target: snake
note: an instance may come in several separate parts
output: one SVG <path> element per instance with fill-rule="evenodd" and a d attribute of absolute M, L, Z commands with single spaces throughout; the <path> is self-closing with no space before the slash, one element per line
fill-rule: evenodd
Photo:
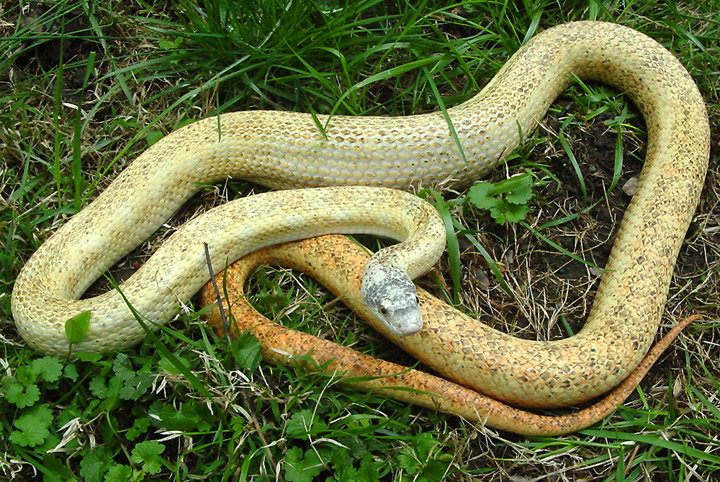
<path fill-rule="evenodd" d="M 225 211 L 208 221 L 198 221 L 193 234 L 220 248 L 214 252 L 215 268 L 266 244 L 289 241 L 274 234 L 273 226 L 292 206 L 292 219 L 282 227 L 304 220 L 293 236 L 299 238 L 320 234 L 307 214 L 321 212 L 319 196 L 343 203 L 343 213 L 367 210 L 374 198 L 349 195 L 340 188 L 362 186 L 412 191 L 424 186 L 460 190 L 491 171 L 537 128 L 552 102 L 577 78 L 604 82 L 627 94 L 645 119 L 648 135 L 646 154 L 637 189 L 623 216 L 583 329 L 569 339 L 549 341 L 525 341 L 482 328 L 469 334 L 457 331 L 463 321 L 448 320 L 448 341 L 429 349 L 444 364 L 458 368 L 460 385 L 481 387 L 484 394 L 509 403 L 532 407 L 561 407 L 589 401 L 618 385 L 638 366 L 654 340 L 661 321 L 676 260 L 700 196 L 709 160 L 709 121 L 701 93 L 681 63 L 655 40 L 630 28 L 607 22 L 577 21 L 544 30 L 522 46 L 477 95 L 459 105 L 435 112 L 399 117 L 322 115 L 276 111 L 236 111 L 209 117 L 172 132 L 142 153 L 95 199 L 48 238 L 21 269 L 13 288 L 11 307 L 17 330 L 30 346 L 46 353 L 65 354 L 71 349 L 63 330 L 64 321 L 83 311 L 91 311 L 90 328 L 77 349 L 113 351 L 138 342 L 144 336 L 122 294 L 152 323 L 163 324 L 210 278 L 197 250 L 176 242 L 162 253 L 162 269 L 144 269 L 145 281 L 86 300 L 78 299 L 94 280 L 151 235 L 203 185 L 233 177 L 287 192 L 280 207 L 260 200 L 236 217 Z M 240 218 L 244 225 L 264 226 L 248 246 L 230 248 L 233 229 L 227 220 Z M 438 333 L 424 327 L 401 340 L 428 338 Z M 381 210 L 395 212 L 398 204 L 390 200 Z M 455 316 L 444 308 L 428 316 Z M 280 214 L 267 221 L 262 217 L 267 210 Z"/>
<path fill-rule="evenodd" d="M 472 359 L 460 364 L 426 356 L 437 346 L 453 342 L 460 336 L 474 337 L 478 330 L 491 330 L 480 321 L 448 305 L 421 288 L 417 290 L 425 330 L 434 333 L 432 337 L 399 337 L 378 320 L 362 299 L 362 277 L 369 255 L 366 249 L 345 236 L 329 235 L 270 246 L 253 252 L 237 261 L 215 276 L 215 284 L 207 283 L 201 291 L 201 306 L 209 309 L 203 315 L 220 336 L 228 334 L 235 337 L 247 331 L 260 341 L 263 361 L 324 373 L 357 390 L 371 391 L 396 400 L 451 414 L 483 426 L 529 436 L 555 436 L 578 431 L 594 424 L 611 414 L 631 393 L 663 352 L 687 325 L 702 318 L 698 315 L 687 317 L 674 326 L 651 349 L 636 368 L 616 387 L 600 400 L 579 410 L 559 414 L 545 414 L 509 404 L 485 394 L 482 386 L 465 386 L 453 381 L 465 370 L 473 370 Z M 251 304 L 245 290 L 245 283 L 258 265 L 280 266 L 304 272 L 321 283 L 371 326 L 411 355 L 422 360 L 440 376 L 384 360 L 320 337 L 286 327 L 278 321 L 270 321 Z M 527 371 L 529 367 L 516 366 L 515 369 Z"/>
<path fill-rule="evenodd" d="M 190 221 L 168 238 L 138 270 L 116 289 L 85 299 L 77 299 L 95 278 L 134 248 L 132 236 L 116 236 L 112 229 L 89 231 L 86 216 L 94 217 L 103 205 L 100 197 L 47 240 L 26 264 L 14 287 L 14 313 L 17 329 L 31 347 L 50 355 L 65 356 L 71 353 L 70 338 L 66 332 L 67 321 L 86 313 L 90 314 L 88 328 L 81 340 L 73 343 L 72 349 L 95 352 L 113 352 L 138 343 L 146 333 L 134 316 L 141 314 L 148 322 L 168 321 L 176 314 L 178 303 L 186 302 L 210 279 L 206 260 L 210 258 L 212 270 L 217 270 L 256 249 L 283 242 L 328 233 L 367 233 L 403 241 L 379 251 L 366 266 L 363 278 L 363 298 L 376 315 L 396 332 L 418 331 L 423 325 L 413 278 L 428 271 L 440 257 L 445 247 L 445 230 L 438 213 L 430 204 L 408 192 L 387 188 L 363 186 L 343 186 L 335 188 L 309 188 L 304 190 L 267 192 L 225 203 Z M 148 228 L 141 221 L 136 224 L 140 232 Z M 113 194 L 113 184 L 103 193 Z M 81 223 L 81 229 L 74 228 L 71 224 Z M 360 210 L 358 199 L 365 200 Z M 44 276 L 49 268 L 53 276 Z M 79 323 L 71 322 L 72 330 Z"/>

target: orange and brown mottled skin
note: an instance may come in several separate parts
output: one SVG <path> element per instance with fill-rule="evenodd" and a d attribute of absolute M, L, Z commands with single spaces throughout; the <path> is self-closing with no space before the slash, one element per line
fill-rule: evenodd
<path fill-rule="evenodd" d="M 316 278 L 377 329 L 380 325 L 356 300 L 360 293 L 361 274 L 368 257 L 364 250 L 343 236 L 326 236 L 273 246 L 254 252 L 238 261 L 216 276 L 216 281 L 227 298 L 223 299 L 233 336 L 248 330 L 261 341 L 264 361 L 276 364 L 290 364 L 295 357 L 310 356 L 316 364 L 305 364 L 306 369 L 315 370 L 321 365 L 323 372 L 343 376 L 344 383 L 359 389 L 376 391 L 396 400 L 451 414 L 498 429 L 526 435 L 557 435 L 573 432 L 594 424 L 609 415 L 634 389 L 658 357 L 684 327 L 696 318 L 690 317 L 677 325 L 657 343 L 633 372 L 602 400 L 580 411 L 558 416 L 540 415 L 508 405 L 483 393 L 483 386 L 472 389 L 430 374 L 372 357 L 349 348 L 281 325 L 268 319 L 253 308 L 245 297 L 244 286 L 246 279 L 258 264 L 278 265 L 303 271 Z M 424 329 L 428 337 L 411 337 L 416 343 L 384 333 L 395 343 L 412 352 L 423 361 L 423 351 L 427 339 L 447 329 L 445 316 L 429 316 Z M 423 290 L 418 290 L 424 315 L 435 311 L 437 307 L 444 307 L 443 312 L 455 317 L 458 313 Z M 467 320 L 454 336 L 467 339 L 483 350 L 483 339 L 472 339 L 479 322 L 461 315 Z M 216 306 L 205 315 L 219 334 L 225 333 L 220 311 Z M 202 306 L 217 305 L 213 285 L 207 284 L 200 293 Z M 442 368 L 447 377 L 456 378 L 458 373 L 472 367 L 454 365 L 452 369 Z M 434 342 L 443 346 L 442 336 Z"/>

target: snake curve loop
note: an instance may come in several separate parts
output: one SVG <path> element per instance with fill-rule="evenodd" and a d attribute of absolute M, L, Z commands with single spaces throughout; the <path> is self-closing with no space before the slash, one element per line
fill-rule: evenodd
<path fill-rule="evenodd" d="M 706 109 L 697 87 L 677 59 L 657 42 L 631 29 L 603 22 L 574 22 L 545 30 L 522 47 L 475 97 L 447 111 L 463 151 L 464 158 L 442 112 L 396 118 L 386 117 L 318 116 L 326 131 L 321 134 L 312 115 L 292 112 L 248 111 L 222 114 L 179 129 L 152 146 L 125 169 L 106 190 L 47 239 L 19 273 L 10 302 L 17 329 L 30 346 L 50 354 L 66 354 L 68 349 L 62 323 L 85 308 L 93 311 L 89 337 L 78 349 L 116 350 L 141 339 L 135 321 L 119 303 L 105 305 L 109 295 L 87 300 L 77 300 L 93 280 L 151 235 L 198 189 L 198 185 L 233 177 L 288 191 L 282 199 L 301 219 L 305 213 L 318 211 L 322 198 L 347 201 L 347 211 L 364 210 L 368 200 L 339 187 L 363 185 L 409 190 L 422 186 L 464 187 L 488 172 L 536 128 L 552 101 L 572 82 L 572 76 L 605 82 L 628 94 L 644 116 L 648 133 L 647 154 L 637 191 L 625 212 L 584 329 L 571 338 L 549 342 L 522 341 L 487 328 L 477 329 L 477 340 L 453 339 L 431 349 L 431 357 L 440 357 L 442 364 L 475 367 L 461 373 L 459 383 L 481 387 L 486 394 L 508 402 L 539 407 L 565 406 L 591 399 L 619 384 L 640 362 L 655 338 L 663 312 L 675 261 L 699 198 L 709 158 L 709 128 Z M 204 267 L 177 242 L 163 262 L 167 272 L 157 279 L 155 273 L 136 286 L 122 287 L 144 315 L 158 323 L 168 322 L 179 302 L 185 301 L 209 279 Z M 227 211 L 193 233 L 213 243 L 228 245 Z M 250 203 L 242 216 L 244 223 L 263 224 L 264 202 L 281 202 L 271 196 Z M 269 243 L 287 240 L 270 236 L 233 250 L 230 259 Z M 294 238 L 320 234 L 315 229 L 293 233 Z M 432 330 L 423 330 L 407 340 L 433 336 Z M 317 192 L 295 189 L 327 187 Z M 398 209 L 391 200 L 384 210 Z"/>

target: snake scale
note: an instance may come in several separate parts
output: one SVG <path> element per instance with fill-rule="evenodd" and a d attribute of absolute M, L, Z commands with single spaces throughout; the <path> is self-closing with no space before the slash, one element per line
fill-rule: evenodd
<path fill-rule="evenodd" d="M 46 353 L 66 354 L 68 347 L 61 324 L 81 309 L 92 309 L 91 338 L 78 348 L 102 350 L 118 349 L 138 341 L 143 333 L 117 300 L 110 311 L 104 303 L 113 293 L 89 300 L 77 300 L 93 280 L 153 233 L 198 189 L 198 184 L 231 178 L 244 179 L 278 189 L 360 185 L 413 189 L 420 185 L 462 187 L 487 173 L 537 127 L 552 101 L 577 77 L 602 81 L 628 94 L 644 116 L 648 132 L 647 155 L 638 186 L 619 228 L 590 313 L 582 331 L 569 339 L 547 342 L 522 341 L 486 328 L 475 330 L 476 339 L 445 333 L 449 342 L 432 345 L 433 330 L 424 330 L 405 339 L 427 339 L 432 355 L 459 369 L 461 384 L 482 387 L 483 392 L 499 400 L 537 407 L 565 406 L 594 398 L 620 383 L 640 362 L 657 333 L 677 256 L 699 198 L 709 158 L 709 125 L 703 100 L 690 76 L 670 52 L 645 35 L 620 25 L 598 22 L 573 22 L 546 30 L 521 47 L 477 96 L 447 111 L 456 139 L 443 112 L 395 118 L 390 117 L 316 116 L 293 112 L 242 111 L 205 119 L 171 133 L 137 158 L 100 196 L 72 218 L 39 248 L 17 277 L 12 296 L 12 311 L 19 332 L 30 345 Z M 209 279 L 203 267 L 176 242 L 160 282 L 151 276 L 136 288 L 126 287 L 143 314 L 159 324 L 169 320 L 177 303 L 185 301 Z M 212 244 L 229 244 L 225 213 L 196 231 Z M 314 196 L 291 190 L 280 211 L 298 213 L 314 211 Z M 329 187 L 331 199 L 348 198 L 347 214 L 363 210 L 369 201 Z M 221 264 L 263 245 L 288 240 L 276 238 L 218 254 Z M 258 202 L 242 216 L 244 224 L 263 224 L 264 207 Z M 293 232 L 295 238 L 321 234 L 315 229 Z M 441 308 L 430 316 L 447 316 L 451 312 Z M 397 209 L 391 202 L 386 211 Z"/>
<path fill-rule="evenodd" d="M 216 277 L 217 284 L 222 287 L 223 307 L 233 316 L 226 316 L 232 335 L 249 331 L 261 342 L 263 359 L 274 364 L 299 364 L 311 356 L 314 363 L 303 363 L 305 368 L 342 376 L 342 382 L 361 390 L 372 390 L 393 399 L 456 415 L 487 426 L 526 435 L 557 435 L 576 431 L 594 424 L 611 413 L 635 388 L 655 361 L 683 328 L 700 317 L 692 315 L 675 325 L 648 353 L 637 368 L 603 399 L 581 410 L 559 415 L 544 415 L 521 409 L 484 394 L 486 387 L 460 385 L 450 381 L 461 376 L 464 371 L 477 371 L 471 358 L 457 363 L 432 354 L 442 352 L 457 353 L 452 347 L 460 337 L 467 337 L 481 345 L 487 337 L 482 334 L 504 336 L 434 297 L 422 289 L 417 289 L 427 336 L 396 337 L 374 317 L 361 300 L 361 283 L 363 267 L 369 256 L 365 250 L 344 236 L 332 235 L 275 245 L 256 251 L 234 263 Z M 447 379 L 370 356 L 347 347 L 273 322 L 254 309 L 245 296 L 244 284 L 254 268 L 259 264 L 283 266 L 305 272 L 321 283 L 372 326 L 405 350 L 428 364 Z M 208 282 L 201 291 L 201 305 L 213 307 L 205 314 L 209 322 L 221 335 L 225 330 L 225 324 L 216 303 L 218 298 L 213 285 Z M 517 370 L 527 373 L 531 367 L 512 366 Z M 505 363 L 512 364 L 512 357 L 506 357 Z M 446 350 L 434 349 L 442 346 L 451 347 Z M 466 373 L 465 379 L 473 378 Z"/>

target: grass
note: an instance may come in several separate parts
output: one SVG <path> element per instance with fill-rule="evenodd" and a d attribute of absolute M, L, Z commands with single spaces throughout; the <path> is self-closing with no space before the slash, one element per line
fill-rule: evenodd
<path fill-rule="evenodd" d="M 61 223 L 91 200 L 146 146 L 182 124 L 219 112 L 258 108 L 358 115 L 403 115 L 456 105 L 474 94 L 523 42 L 545 27 L 576 19 L 610 20 L 641 30 L 669 47 L 689 69 L 706 99 L 713 127 L 720 118 L 717 59 L 720 54 L 719 2 L 484 2 L 389 1 L 309 2 L 174 1 L 96 2 L 62 0 L 55 2 L 4 2 L 0 7 L 0 141 L 2 145 L 0 235 L 0 321 L 2 380 L 0 387 L 0 478 L 22 480 L 391 480 L 395 481 L 492 480 L 710 481 L 718 478 L 720 424 L 717 328 L 720 317 L 720 169 L 714 156 L 701 202 L 678 263 L 666 315 L 666 324 L 697 311 L 706 321 L 689 329 L 648 377 L 635 397 L 602 424 L 568 436 L 532 438 L 514 436 L 342 387 L 333 377 L 260 363 L 257 345 L 249 337 L 229 343 L 215 336 L 192 308 L 144 344 L 123 353 L 66 360 L 45 357 L 26 348 L 13 329 L 9 299 L 13 282 L 25 260 Z M 576 332 L 592 297 L 592 267 L 575 261 L 573 256 L 601 266 L 627 199 L 619 189 L 643 159 L 644 134 L 642 121 L 620 93 L 592 84 L 573 87 L 554 104 L 542 129 L 491 178 L 499 182 L 508 173 L 531 172 L 536 193 L 526 225 L 497 226 L 488 215 L 459 206 L 448 192 L 446 203 L 459 236 L 460 263 L 445 278 L 457 281 L 447 294 L 470 312 L 488 312 L 497 326 L 519 336 L 548 339 Z M 364 328 L 314 282 L 289 271 L 266 270 L 252 281 L 257 303 L 265 313 L 287 315 L 286 324 L 397 360 L 394 348 Z M 195 202 L 204 205 L 251 189 L 243 182 L 206 189 Z"/>

